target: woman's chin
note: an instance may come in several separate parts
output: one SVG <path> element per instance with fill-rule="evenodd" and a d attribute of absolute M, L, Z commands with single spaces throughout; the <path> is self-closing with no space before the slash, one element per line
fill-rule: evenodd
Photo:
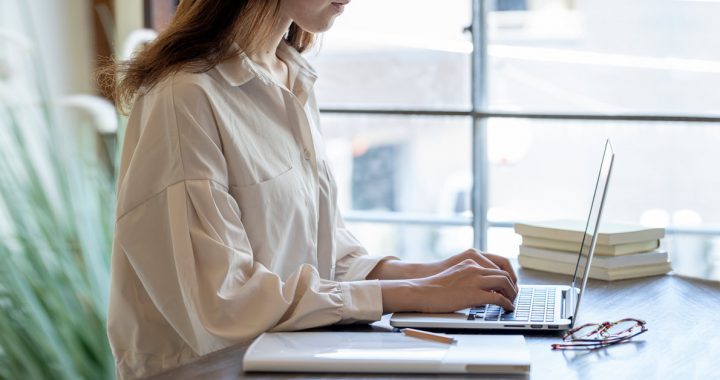
<path fill-rule="evenodd" d="M 334 18 L 331 19 L 324 23 L 320 23 L 307 27 L 302 25 L 298 25 L 304 30 L 315 34 L 319 33 L 323 33 L 329 30 L 333 26 L 334 22 Z"/>

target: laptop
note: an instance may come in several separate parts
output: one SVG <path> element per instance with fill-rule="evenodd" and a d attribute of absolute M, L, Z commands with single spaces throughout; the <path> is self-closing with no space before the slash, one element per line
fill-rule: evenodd
<path fill-rule="evenodd" d="M 584 236 L 578 256 L 575 272 L 569 285 L 519 285 L 514 312 L 507 312 L 500 306 L 488 304 L 461 310 L 451 313 L 394 313 L 389 322 L 393 327 L 404 328 L 466 329 L 523 330 L 566 330 L 572 328 L 578 317 L 581 301 L 586 288 L 587 280 L 595 249 L 596 241 L 614 158 L 614 153 L 610 140 L 606 140 L 605 146 L 588 217 Z"/>

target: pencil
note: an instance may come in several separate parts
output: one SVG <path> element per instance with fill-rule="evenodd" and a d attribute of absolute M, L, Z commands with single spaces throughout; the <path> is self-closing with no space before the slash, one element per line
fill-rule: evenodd
<path fill-rule="evenodd" d="M 401 330 L 404 335 L 421 339 L 433 341 L 441 343 L 450 344 L 457 343 L 456 339 L 443 335 L 415 329 L 410 328 L 406 328 Z"/>

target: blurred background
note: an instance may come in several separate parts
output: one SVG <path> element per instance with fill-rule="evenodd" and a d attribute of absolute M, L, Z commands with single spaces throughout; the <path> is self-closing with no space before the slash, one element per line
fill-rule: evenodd
<path fill-rule="evenodd" d="M 720 160 L 720 32 L 716 19 L 720 11 L 720 0 L 450 0 L 440 3 L 428 0 L 355 0 L 308 57 L 319 73 L 316 89 L 322 113 L 322 125 L 341 194 L 339 199 L 350 228 L 374 255 L 392 254 L 410 260 L 435 260 L 473 246 L 511 257 L 516 256 L 520 239 L 512 230 L 512 222 L 560 218 L 586 219 L 605 138 L 612 139 L 617 155 L 603 220 L 666 227 L 668 237 L 663 240 L 677 274 L 720 280 L 720 177 L 715 173 Z M 1 0 L 0 5 L 0 261 L 0 378 L 112 378 L 114 367 L 104 332 L 117 158 L 124 122 L 110 102 L 99 96 L 93 73 L 105 56 L 126 59 L 171 19 L 176 0 Z"/>

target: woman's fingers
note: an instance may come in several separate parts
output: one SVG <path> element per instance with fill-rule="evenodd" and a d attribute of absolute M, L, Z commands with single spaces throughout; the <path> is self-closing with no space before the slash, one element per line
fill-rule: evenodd
<path fill-rule="evenodd" d="M 475 249 L 470 249 L 464 253 L 469 258 L 474 261 L 480 266 L 491 269 L 499 269 L 505 271 L 508 275 L 513 284 L 517 284 L 517 278 L 510 262 L 507 258 L 493 254 L 487 253 L 482 253 Z"/>
<path fill-rule="evenodd" d="M 425 307 L 427 311 L 440 312 L 459 309 L 487 303 L 498 305 L 509 311 L 514 310 L 513 301 L 517 296 L 517 288 L 510 274 L 496 266 L 486 267 L 477 262 L 484 257 L 477 255 L 463 259 L 463 260 L 447 268 L 434 276 L 418 279 L 422 288 L 435 294 L 430 304 Z M 484 258 L 488 263 L 490 259 Z"/>
<path fill-rule="evenodd" d="M 480 289 L 487 291 L 494 291 L 502 294 L 506 298 L 513 302 L 517 295 L 517 291 L 514 286 L 511 282 L 506 276 L 498 275 L 491 275 L 489 276 L 483 276 L 480 281 Z"/>
<path fill-rule="evenodd" d="M 451 276 L 455 273 L 457 279 L 463 279 L 460 281 L 470 281 L 471 286 L 478 286 L 473 284 L 478 284 L 483 289 L 497 291 L 502 293 L 509 299 L 514 300 L 517 294 L 517 289 L 515 285 L 512 281 L 508 273 L 500 269 L 488 268 L 484 268 L 471 259 L 466 259 L 455 266 L 450 268 L 446 271 Z"/>
<path fill-rule="evenodd" d="M 509 273 L 501 269 L 495 269 L 481 268 L 479 271 L 481 275 L 489 276 L 493 275 L 498 276 L 503 276 L 508 279 L 509 282 L 515 291 L 517 291 L 517 289 L 516 285 L 513 281 Z"/>
<path fill-rule="evenodd" d="M 514 306 L 512 301 L 511 301 L 501 294 L 496 292 L 480 291 L 478 297 L 477 305 L 488 304 L 486 303 L 497 305 L 508 311 L 514 311 Z"/>
<path fill-rule="evenodd" d="M 486 268 L 495 269 L 502 269 L 492 261 L 477 250 L 475 249 L 470 249 L 464 253 L 472 260 L 476 262 L 481 266 Z"/>
<path fill-rule="evenodd" d="M 507 258 L 493 254 L 485 253 L 484 256 L 495 264 L 501 269 L 508 273 L 513 283 L 516 284 L 517 282 L 517 277 L 515 273 L 511 263 Z"/>

